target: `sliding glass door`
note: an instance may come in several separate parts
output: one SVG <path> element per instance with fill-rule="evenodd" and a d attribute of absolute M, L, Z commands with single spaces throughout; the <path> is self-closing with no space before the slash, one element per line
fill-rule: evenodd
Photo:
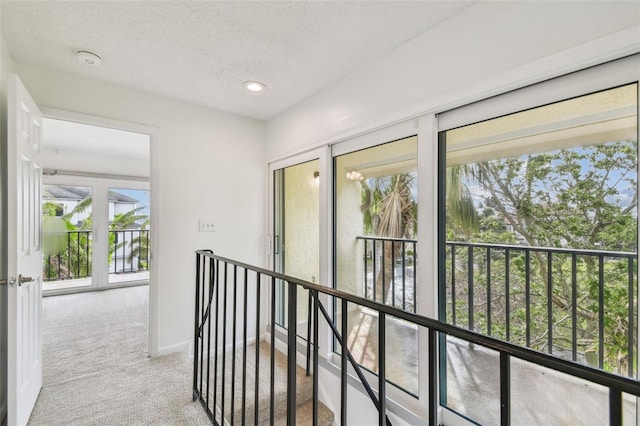
<path fill-rule="evenodd" d="M 314 283 L 319 283 L 319 230 L 320 216 L 319 211 L 319 159 L 313 160 L 273 170 L 274 193 L 273 234 L 273 266 L 275 271 Z M 278 281 L 276 285 L 276 324 L 288 329 L 286 283 Z M 309 299 L 306 291 L 298 294 L 298 316 L 297 334 L 306 338 L 307 334 L 308 308 Z"/>

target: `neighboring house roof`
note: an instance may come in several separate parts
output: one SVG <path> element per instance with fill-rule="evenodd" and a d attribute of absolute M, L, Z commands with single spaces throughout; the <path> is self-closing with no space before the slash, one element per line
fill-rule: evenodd
<path fill-rule="evenodd" d="M 109 191 L 109 201 L 113 201 L 121 203 L 136 203 L 140 201 L 136 199 L 120 193 L 110 190 Z"/>
<path fill-rule="evenodd" d="M 54 185 L 47 185 L 43 193 L 43 198 L 49 200 L 61 199 L 76 200 L 81 200 L 91 195 L 91 188 L 82 186 Z M 120 203 L 130 203 L 134 204 L 139 202 L 139 200 L 123 194 L 110 190 L 109 193 L 109 201 Z"/>
<path fill-rule="evenodd" d="M 91 192 L 91 188 L 87 187 L 75 186 L 69 186 L 47 185 L 43 192 L 43 198 L 48 199 L 58 199 L 81 200 L 89 196 Z"/>

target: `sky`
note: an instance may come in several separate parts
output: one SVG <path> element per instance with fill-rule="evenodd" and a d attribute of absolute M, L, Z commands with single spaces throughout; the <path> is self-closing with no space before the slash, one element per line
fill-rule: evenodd
<path fill-rule="evenodd" d="M 147 190 L 125 189 L 109 188 L 113 191 L 133 198 L 139 201 L 136 207 L 144 207 L 140 212 L 140 214 L 150 215 L 150 192 Z"/>

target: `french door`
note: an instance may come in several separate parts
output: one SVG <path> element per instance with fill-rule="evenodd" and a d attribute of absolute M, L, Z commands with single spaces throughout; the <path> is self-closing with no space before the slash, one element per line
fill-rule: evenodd
<path fill-rule="evenodd" d="M 149 207 L 150 196 L 148 182 L 143 182 L 101 178 L 69 176 L 46 176 L 42 199 L 44 228 L 43 237 L 45 251 L 43 265 L 45 295 L 58 294 L 102 288 L 144 283 L 149 281 L 150 248 L 150 220 Z"/>

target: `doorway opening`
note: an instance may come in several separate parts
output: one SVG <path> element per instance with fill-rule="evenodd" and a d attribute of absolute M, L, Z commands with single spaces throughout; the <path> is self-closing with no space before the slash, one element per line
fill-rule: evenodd
<path fill-rule="evenodd" d="M 42 146 L 44 173 L 42 197 L 44 259 L 43 264 L 44 296 L 149 283 L 150 249 L 150 221 L 149 154 L 150 136 L 145 134 L 44 117 Z"/>

